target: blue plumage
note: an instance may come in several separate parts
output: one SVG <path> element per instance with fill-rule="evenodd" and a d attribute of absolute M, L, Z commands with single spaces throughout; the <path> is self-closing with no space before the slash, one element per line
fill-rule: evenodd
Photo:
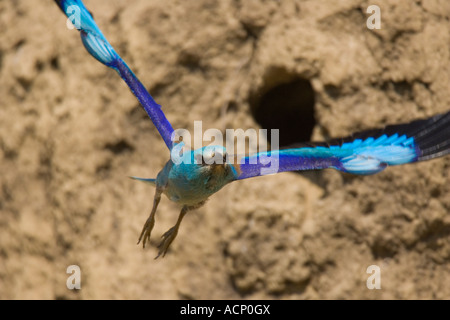
<path fill-rule="evenodd" d="M 182 209 L 176 224 L 164 234 L 157 257 L 164 255 L 177 234 L 181 221 L 187 212 L 204 204 L 210 196 L 232 181 L 281 172 L 303 170 L 314 170 L 330 168 L 345 172 L 364 175 L 378 173 L 388 166 L 406 164 L 430 159 L 450 154 L 450 112 L 410 123 L 388 126 L 382 129 L 368 130 L 343 138 L 335 139 L 328 142 L 306 143 L 281 150 L 270 151 L 242 157 L 237 163 L 226 163 L 228 158 L 225 148 L 218 146 L 209 146 L 194 150 L 187 149 L 183 142 L 173 142 L 174 130 L 164 114 L 160 105 L 156 103 L 139 80 L 105 38 L 81 0 L 54 0 L 69 18 L 80 20 L 74 22 L 81 35 L 82 42 L 89 53 L 100 62 L 116 70 L 142 105 L 162 137 L 170 152 L 171 158 L 159 173 L 156 179 L 132 177 L 134 179 L 148 183 L 156 187 L 152 211 L 143 228 L 138 243 L 143 240 L 143 247 L 149 239 L 155 222 L 155 213 L 163 193 L 171 200 L 181 205 Z"/>
<path fill-rule="evenodd" d="M 56 1 L 64 13 L 68 16 L 75 27 L 79 30 L 83 44 L 90 54 L 99 61 L 104 64 L 111 67 L 116 60 L 121 59 L 103 35 L 101 31 L 97 26 L 92 16 L 86 8 L 81 0 L 66 0 L 64 1 Z"/>
<path fill-rule="evenodd" d="M 132 176 L 130 176 L 130 178 L 136 180 L 150 184 L 154 186 L 156 186 L 156 179 L 148 178 L 143 178 Z"/>
<path fill-rule="evenodd" d="M 116 52 L 104 36 L 96 24 L 92 16 L 86 8 L 81 0 L 54 0 L 64 13 L 70 18 L 80 20 L 78 21 L 73 21 L 75 26 L 80 32 L 81 38 L 84 45 L 87 50 L 92 56 L 105 65 L 116 70 L 129 87 L 141 104 L 158 130 L 166 145 L 171 149 L 173 145 L 172 137 L 174 131 L 170 123 L 165 116 L 160 105 L 155 102 L 153 98 L 123 60 Z"/>
<path fill-rule="evenodd" d="M 363 139 L 355 139 L 352 141 L 339 144 L 332 144 L 327 146 L 319 145 L 315 146 L 291 148 L 277 151 L 266 152 L 243 158 L 241 166 L 241 174 L 238 179 L 243 179 L 252 177 L 262 175 L 261 169 L 270 167 L 277 158 L 278 166 L 273 173 L 297 170 L 314 170 L 330 168 L 354 174 L 366 175 L 378 173 L 383 170 L 389 165 L 396 165 L 408 163 L 415 161 L 419 155 L 419 150 L 414 144 L 414 138 L 396 133 L 391 136 L 384 134 L 378 137 L 370 137 Z M 259 157 L 265 157 L 273 160 L 271 163 L 265 164 L 259 161 Z M 251 160 L 254 160 L 255 164 L 251 164 Z"/>

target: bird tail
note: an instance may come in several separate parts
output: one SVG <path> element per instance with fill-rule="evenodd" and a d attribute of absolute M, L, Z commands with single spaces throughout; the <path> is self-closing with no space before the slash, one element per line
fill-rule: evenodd
<path fill-rule="evenodd" d="M 154 186 L 156 186 L 156 179 L 142 178 L 137 177 L 133 176 L 130 176 L 130 178 L 136 180 L 144 182 L 150 184 Z"/>

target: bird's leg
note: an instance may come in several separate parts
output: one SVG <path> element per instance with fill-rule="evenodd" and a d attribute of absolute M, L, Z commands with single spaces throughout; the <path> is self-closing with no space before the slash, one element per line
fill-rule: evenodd
<path fill-rule="evenodd" d="M 153 207 L 149 217 L 145 223 L 141 233 L 138 241 L 137 244 L 139 244 L 143 238 L 143 248 L 145 248 L 146 242 L 151 240 L 150 239 L 151 233 L 154 226 L 155 220 L 155 213 L 161 198 L 161 195 L 163 191 L 159 188 L 156 188 L 153 205 Z"/>
<path fill-rule="evenodd" d="M 163 240 L 161 242 L 158 247 L 159 248 L 159 252 L 157 256 L 154 258 L 156 259 L 162 255 L 162 257 L 164 257 L 167 251 L 167 250 L 175 238 L 176 238 L 180 224 L 184 216 L 188 211 L 190 207 L 184 206 L 181 211 L 177 221 L 175 225 L 162 235 Z"/>

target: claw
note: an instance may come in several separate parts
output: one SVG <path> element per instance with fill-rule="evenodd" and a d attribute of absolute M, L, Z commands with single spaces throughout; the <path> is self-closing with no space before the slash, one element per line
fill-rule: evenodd
<path fill-rule="evenodd" d="M 154 226 L 155 220 L 154 215 L 155 214 L 151 215 L 150 216 L 145 223 L 141 233 L 139 239 L 137 243 L 138 245 L 143 239 L 143 248 L 145 248 L 146 242 L 149 241 L 150 241 L 151 232 Z"/>
<path fill-rule="evenodd" d="M 167 251 L 167 250 L 173 241 L 176 237 L 178 232 L 178 228 L 174 228 L 176 227 L 174 226 L 164 233 L 162 237 L 163 239 L 159 245 L 158 246 L 159 251 L 157 256 L 154 258 L 156 259 L 162 255 L 162 257 L 164 257 Z"/>

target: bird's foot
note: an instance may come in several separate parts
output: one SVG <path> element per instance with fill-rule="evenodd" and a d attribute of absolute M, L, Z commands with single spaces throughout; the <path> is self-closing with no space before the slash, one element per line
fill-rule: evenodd
<path fill-rule="evenodd" d="M 163 191 L 159 188 L 157 187 L 154 198 L 153 207 L 149 217 L 145 223 L 137 243 L 138 245 L 143 239 L 143 248 L 145 248 L 146 242 L 150 242 L 150 239 L 151 233 L 155 223 L 155 216 L 156 210 L 160 201 L 161 195 Z"/>
<path fill-rule="evenodd" d="M 157 256 L 154 258 L 156 259 L 160 257 L 160 256 L 164 257 L 169 247 L 173 241 L 176 237 L 178 232 L 178 225 L 175 225 L 166 232 L 163 234 L 161 243 L 158 246 L 159 251 Z"/>
<path fill-rule="evenodd" d="M 137 243 L 138 245 L 143 239 L 143 247 L 144 249 L 147 241 L 150 242 L 150 238 L 152 230 L 154 226 L 155 220 L 154 215 L 151 215 L 147 220 L 145 223 L 141 233 L 139 239 Z"/>

